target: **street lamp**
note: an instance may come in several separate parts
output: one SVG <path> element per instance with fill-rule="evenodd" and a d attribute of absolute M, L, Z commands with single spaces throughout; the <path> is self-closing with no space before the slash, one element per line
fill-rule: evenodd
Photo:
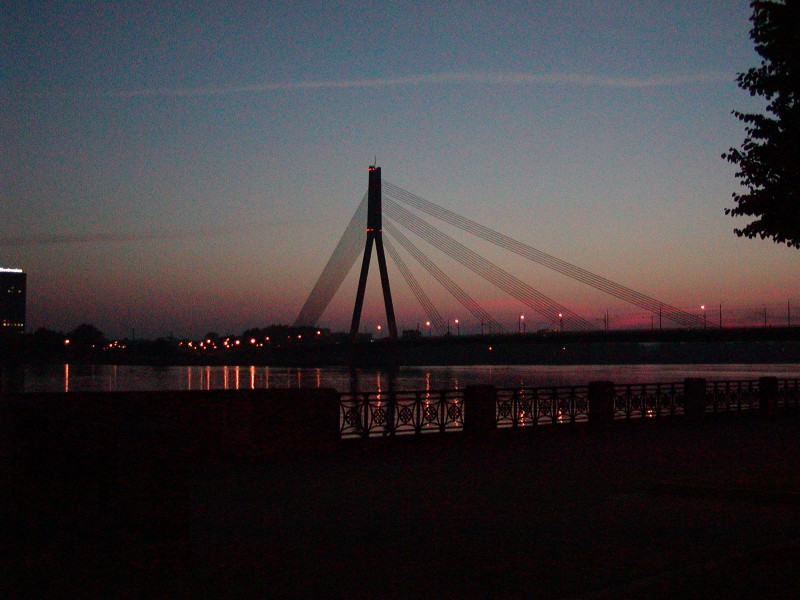
<path fill-rule="evenodd" d="M 456 326 L 457 330 L 457 335 L 461 336 L 460 335 L 460 324 L 459 319 L 455 319 L 454 322 Z"/>
<path fill-rule="evenodd" d="M 428 319 L 425 323 L 426 329 L 427 327 L 429 334 L 429 338 L 431 334 L 431 323 Z"/>
<path fill-rule="evenodd" d="M 560 322 L 560 329 L 563 333 L 563 313 L 559 313 L 558 315 Z"/>
<path fill-rule="evenodd" d="M 377 325 L 377 330 L 379 337 L 380 335 L 380 333 L 382 329 L 382 326 L 381 325 Z"/>
<path fill-rule="evenodd" d="M 525 324 L 524 319 L 525 321 L 525 316 L 526 315 L 522 314 L 519 316 L 518 327 L 518 333 L 522 333 L 525 329 Z"/>
<path fill-rule="evenodd" d="M 704 329 L 707 328 L 707 319 L 705 311 L 705 305 L 701 305 L 700 307 L 702 311 L 704 324 Z"/>

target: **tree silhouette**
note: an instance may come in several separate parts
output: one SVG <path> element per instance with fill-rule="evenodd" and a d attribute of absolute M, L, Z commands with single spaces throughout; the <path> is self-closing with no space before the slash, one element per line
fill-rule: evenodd
<path fill-rule="evenodd" d="M 800 248 L 800 0 L 779 1 L 751 1 L 753 25 L 749 36 L 755 43 L 755 50 L 762 58 L 760 65 L 738 75 L 737 80 L 739 87 L 750 92 L 751 96 L 763 96 L 768 103 L 766 109 L 768 115 L 733 111 L 734 115 L 746 124 L 746 137 L 740 149 L 732 148 L 721 157 L 739 166 L 736 176 L 746 189 L 745 193 L 732 193 L 736 207 L 725 209 L 725 213 L 734 217 L 747 216 L 757 218 L 743 228 L 734 230 L 737 236 L 771 238 L 774 242 Z"/>
<path fill-rule="evenodd" d="M 70 341 L 70 346 L 83 349 L 94 348 L 101 348 L 107 341 L 105 335 L 93 325 L 89 324 L 82 324 L 67 334 Z"/>

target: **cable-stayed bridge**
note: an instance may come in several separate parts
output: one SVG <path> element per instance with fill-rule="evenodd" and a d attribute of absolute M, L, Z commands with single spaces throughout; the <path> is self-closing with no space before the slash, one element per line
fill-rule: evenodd
<path fill-rule="evenodd" d="M 413 239 L 422 240 L 540 315 L 555 327 L 570 331 L 590 331 L 592 327 L 587 319 L 546 295 L 455 239 L 424 218 L 419 213 L 472 235 L 495 246 L 639 308 L 683 328 L 702 328 L 706 324 L 702 318 L 544 252 L 447 209 L 381 179 L 381 168 L 370 166 L 368 192 L 361 201 L 295 321 L 294 326 L 315 326 L 361 254 L 362 264 L 350 333 L 354 338 L 358 331 L 373 246 L 377 255 L 390 337 L 398 337 L 385 254 L 387 253 L 411 290 L 434 329 L 441 335 L 449 330 L 448 324 L 396 248 L 395 242 L 468 311 L 493 333 L 503 333 L 503 326 L 426 254 Z"/>

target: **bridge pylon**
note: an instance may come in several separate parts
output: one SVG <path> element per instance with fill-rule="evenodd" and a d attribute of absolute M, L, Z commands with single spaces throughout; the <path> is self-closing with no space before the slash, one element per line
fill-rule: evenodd
<path fill-rule="evenodd" d="M 398 335 L 390 288 L 387 266 L 382 237 L 382 213 L 381 168 L 373 164 L 369 167 L 368 194 L 368 209 L 365 247 L 351 325 L 350 335 L 353 342 L 357 338 L 364 298 L 373 244 L 375 245 L 378 261 L 385 308 L 390 337 L 395 340 Z"/>

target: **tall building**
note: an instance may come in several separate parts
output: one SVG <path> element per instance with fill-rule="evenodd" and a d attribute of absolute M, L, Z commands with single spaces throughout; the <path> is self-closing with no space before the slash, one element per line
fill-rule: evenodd
<path fill-rule="evenodd" d="M 0 334 L 4 335 L 17 333 L 22 334 L 25 330 L 26 308 L 26 275 L 21 269 L 5 268 L 0 268 Z"/>

